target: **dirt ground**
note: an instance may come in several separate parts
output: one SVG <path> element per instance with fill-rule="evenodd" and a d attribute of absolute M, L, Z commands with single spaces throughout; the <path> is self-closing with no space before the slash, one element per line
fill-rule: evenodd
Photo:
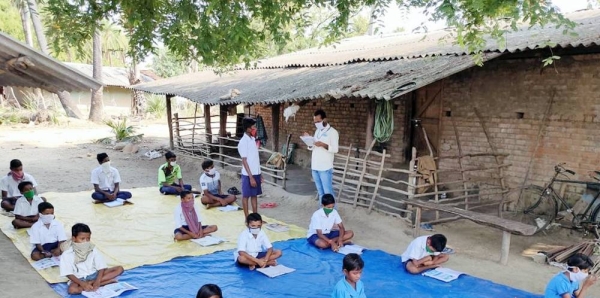
<path fill-rule="evenodd" d="M 163 162 L 162 158 L 150 161 L 142 157 L 142 152 L 168 144 L 168 131 L 165 124 L 143 123 L 138 131 L 145 134 L 140 153 L 133 155 L 115 151 L 102 145 L 92 143 L 95 139 L 110 136 L 110 129 L 104 126 L 72 122 L 68 126 L 56 127 L 34 127 L 28 126 L 0 127 L 0 169 L 8 170 L 9 161 L 14 158 L 22 159 L 25 170 L 36 178 L 41 193 L 49 191 L 72 192 L 92 189 L 89 179 L 90 170 L 97 166 L 96 153 L 105 151 L 110 155 L 113 166 L 119 168 L 122 178 L 122 188 L 156 186 L 156 169 Z M 467 221 L 457 221 L 435 226 L 435 232 L 445 234 L 457 253 L 451 257 L 447 267 L 475 276 L 535 293 L 543 293 L 547 282 L 560 269 L 537 263 L 520 255 L 523 250 L 535 243 L 556 244 L 570 244 L 580 240 L 581 235 L 562 231 L 546 236 L 526 237 L 512 236 L 510 263 L 505 267 L 498 263 L 502 233 L 497 230 L 474 224 Z M 346 227 L 355 231 L 355 243 L 370 248 L 383 250 L 393 254 L 401 254 L 412 238 L 412 231 L 404 220 L 375 213 L 368 214 L 363 209 L 342 205 L 339 210 Z M 58 297 L 2 233 L 0 237 L 0 277 L 2 281 L 3 297 Z M 278 202 L 277 208 L 259 210 L 266 215 L 290 223 L 305 227 L 318 205 L 313 196 L 301 196 L 288 193 L 278 188 L 265 186 L 265 194 L 259 201 Z M 185 181 L 197 187 L 201 161 L 179 157 Z M 224 189 L 234 186 L 240 187 L 235 172 L 222 171 Z M 590 293 L 589 297 L 600 297 L 600 286 L 596 285 Z"/>

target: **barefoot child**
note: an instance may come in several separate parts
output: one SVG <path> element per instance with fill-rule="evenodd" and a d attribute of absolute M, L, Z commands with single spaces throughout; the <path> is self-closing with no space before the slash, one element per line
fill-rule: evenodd
<path fill-rule="evenodd" d="M 97 159 L 100 165 L 91 172 L 91 182 L 94 187 L 94 192 L 91 196 L 95 203 L 100 203 L 113 201 L 117 199 L 117 198 L 125 200 L 129 199 L 133 196 L 130 192 L 124 191 L 120 191 L 120 186 L 121 178 L 118 170 L 111 165 L 109 156 L 105 153 L 97 153 Z"/>
<path fill-rule="evenodd" d="M 220 173 L 214 169 L 214 164 L 212 160 L 205 160 L 202 164 L 203 173 L 200 177 L 199 181 L 203 195 L 201 199 L 202 204 L 206 206 L 207 209 L 213 207 L 225 206 L 231 204 L 236 201 L 235 195 L 223 194 L 221 188 Z"/>
<path fill-rule="evenodd" d="M 590 276 L 589 271 L 594 265 L 593 261 L 588 256 L 578 253 L 570 257 L 567 262 L 568 268 L 566 271 L 561 272 L 553 277 L 548 284 L 545 291 L 545 298 L 569 298 L 574 297 L 579 298 L 583 298 L 591 286 L 595 284 L 598 278 L 595 276 Z"/>
<path fill-rule="evenodd" d="M 267 266 L 273 266 L 277 265 L 276 259 L 280 258 L 282 254 L 281 250 L 274 250 L 266 234 L 261 228 L 263 223 L 262 218 L 258 213 L 252 213 L 247 216 L 246 221 L 247 228 L 238 236 L 237 250 L 234 251 L 234 259 L 237 265 L 249 266 L 250 270 L 254 270 L 256 266 L 263 268 Z"/>
<path fill-rule="evenodd" d="M 208 235 L 218 229 L 216 225 L 201 225 L 201 219 L 199 205 L 195 203 L 193 194 L 189 191 L 182 191 L 180 195 L 181 199 L 181 204 L 177 204 L 174 214 L 175 227 L 174 234 L 174 239 L 178 241 L 183 240 L 198 239 Z"/>
<path fill-rule="evenodd" d="M 418 274 L 426 270 L 436 268 L 449 260 L 449 256 L 446 254 L 440 253 L 445 249 L 447 240 L 445 236 L 441 234 L 437 234 L 430 236 L 422 236 L 415 239 L 411 242 L 405 252 L 401 255 L 403 264 L 407 271 L 413 274 Z"/>
<path fill-rule="evenodd" d="M 18 188 L 22 195 L 16 202 L 14 212 L 15 218 L 12 222 L 12 224 L 15 229 L 26 228 L 30 228 L 34 223 L 38 221 L 39 217 L 38 205 L 46 200 L 36 195 L 33 187 L 33 183 L 28 181 L 23 182 L 19 183 Z"/>
<path fill-rule="evenodd" d="M 18 187 L 19 183 L 24 181 L 28 181 L 32 183 L 35 195 L 37 192 L 37 183 L 33 176 L 23 171 L 23 165 L 21 161 L 17 159 L 10 160 L 10 172 L 0 180 L 0 189 L 2 197 L 1 207 L 7 211 L 13 211 L 15 207 L 16 202 L 19 197 L 21 197 L 21 193 Z"/>
<path fill-rule="evenodd" d="M 334 208 L 335 200 L 332 194 L 325 194 L 321 199 L 323 208 L 319 209 L 312 215 L 307 235 L 307 241 L 311 244 L 322 249 L 330 248 L 334 251 L 336 251 L 346 243 L 354 236 L 353 231 L 349 230 L 346 231 L 342 223 L 342 220 L 338 213 Z M 333 225 L 338 225 L 339 230 L 332 231 Z"/>
<path fill-rule="evenodd" d="M 350 253 L 345 256 L 343 260 L 343 273 L 346 276 L 337 283 L 331 296 L 331 298 L 366 298 L 362 281 L 360 280 L 364 266 L 364 262 L 358 254 Z"/>
<path fill-rule="evenodd" d="M 66 276 L 69 280 L 68 293 L 72 295 L 80 294 L 84 291 L 96 291 L 101 286 L 108 284 L 117 282 L 115 278 L 123 273 L 123 267 L 119 266 L 108 268 L 104 259 L 100 253 L 90 241 L 91 237 L 91 230 L 86 224 L 78 223 L 72 227 L 72 239 L 64 243 L 60 248 L 65 252 L 61 255 L 60 264 L 60 276 Z"/>
<path fill-rule="evenodd" d="M 60 245 L 67 240 L 62 223 L 55 219 L 53 205 L 47 202 L 43 202 L 38 205 L 39 219 L 31 228 L 30 233 L 30 243 L 35 246 L 31 254 L 31 258 L 35 261 L 61 255 Z"/>
<path fill-rule="evenodd" d="M 158 170 L 158 180 L 159 190 L 162 194 L 169 195 L 179 195 L 183 190 L 191 191 L 192 187 L 184 183 L 180 166 L 176 163 L 176 155 L 172 152 L 168 151 L 165 155 L 166 163 L 160 166 Z"/>
<path fill-rule="evenodd" d="M 238 145 L 238 152 L 242 160 L 241 180 L 242 186 L 242 204 L 244 212 L 244 216 L 247 217 L 249 213 L 248 202 L 249 198 L 251 201 L 252 210 L 255 214 L 258 210 L 257 201 L 257 196 L 262 194 L 262 186 L 261 188 L 262 179 L 260 165 L 260 158 L 257 144 L 254 136 L 256 132 L 255 120 L 250 118 L 245 118 L 243 121 L 244 134 Z"/>

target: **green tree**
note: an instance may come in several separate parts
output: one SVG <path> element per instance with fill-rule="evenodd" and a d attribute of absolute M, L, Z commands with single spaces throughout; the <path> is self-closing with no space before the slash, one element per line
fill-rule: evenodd
<path fill-rule="evenodd" d="M 0 11 L 3 13 L 0 13 L 0 31 L 13 37 L 25 43 L 25 38 L 20 15 L 19 9 L 14 6 L 13 5 L 11 0 L 0 0 Z"/>
<path fill-rule="evenodd" d="M 181 74 L 186 73 L 188 68 L 186 63 L 179 59 L 171 53 L 165 48 L 160 48 L 157 54 L 153 57 L 152 66 L 153 69 L 157 75 L 163 78 L 173 77 Z"/>
<path fill-rule="evenodd" d="M 357 15 L 359 16 L 354 17 L 351 21 L 349 32 L 347 35 L 347 37 L 361 36 L 367 34 L 367 33 L 369 29 L 369 18 L 365 17 L 361 15 Z"/>

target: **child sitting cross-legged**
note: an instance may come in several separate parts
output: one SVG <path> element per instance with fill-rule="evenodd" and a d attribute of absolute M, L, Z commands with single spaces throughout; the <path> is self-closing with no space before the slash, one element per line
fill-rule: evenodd
<path fill-rule="evenodd" d="M 342 223 L 342 220 L 338 212 L 334 208 L 335 200 L 332 194 L 326 194 L 322 196 L 321 200 L 323 208 L 319 209 L 312 215 L 307 235 L 307 241 L 311 244 L 322 249 L 330 248 L 334 251 L 336 251 L 346 243 L 354 236 L 353 231 L 345 229 Z M 333 225 L 338 225 L 339 229 L 332 231 Z"/>
<path fill-rule="evenodd" d="M 221 188 L 220 173 L 214 169 L 214 164 L 212 160 L 205 160 L 202 164 L 203 172 L 199 179 L 200 185 L 203 193 L 201 201 L 205 205 L 207 209 L 212 207 L 225 206 L 234 203 L 236 200 L 236 196 L 229 194 L 222 194 Z"/>
<path fill-rule="evenodd" d="M 12 222 L 13 227 L 16 229 L 25 228 L 29 228 L 38 221 L 39 215 L 38 217 L 39 212 L 38 207 L 39 204 L 45 201 L 45 199 L 36 195 L 34 190 L 33 183 L 28 181 L 23 182 L 19 183 L 18 188 L 22 195 L 16 202 L 14 212 L 15 218 Z"/>
<path fill-rule="evenodd" d="M 449 260 L 449 256 L 442 253 L 446 246 L 447 238 L 441 234 L 436 234 L 431 236 L 422 236 L 415 239 L 411 242 L 405 252 L 401 256 L 403 265 L 408 272 L 414 274 L 418 274 L 426 270 L 436 268 Z"/>
<path fill-rule="evenodd" d="M 86 224 L 78 223 L 72 227 L 72 239 L 60 245 L 63 252 L 60 261 L 60 275 L 68 278 L 69 282 L 68 293 L 72 295 L 76 294 L 80 294 L 84 291 L 90 292 L 98 290 L 100 286 L 117 282 L 115 278 L 123 273 L 123 267 L 117 266 L 108 268 L 107 264 L 101 254 L 90 241 L 91 237 L 91 230 Z"/>
<path fill-rule="evenodd" d="M 589 275 L 589 271 L 594 267 L 594 263 L 588 256 L 578 253 L 570 257 L 567 262 L 567 270 L 559 273 L 551 279 L 546 288 L 544 298 L 569 298 L 573 297 L 580 298 L 584 298 L 590 287 L 595 284 L 599 277 Z"/>
<path fill-rule="evenodd" d="M 60 245 L 67 240 L 63 226 L 54 216 L 54 209 L 53 205 L 47 202 L 43 202 L 38 205 L 39 219 L 31 228 L 30 233 L 30 243 L 35 246 L 31 254 L 32 260 L 36 261 L 45 258 L 49 258 L 61 255 Z"/>
<path fill-rule="evenodd" d="M 273 266 L 277 265 L 276 259 L 280 258 L 282 254 L 281 250 L 277 250 L 273 249 L 272 245 L 262 228 L 263 220 L 259 213 L 252 213 L 247 216 L 246 221 L 247 228 L 239 235 L 237 245 L 237 250 L 234 251 L 234 259 L 237 265 L 248 266 L 250 270 L 254 270 L 257 266 L 263 268 L 267 266 Z"/>
<path fill-rule="evenodd" d="M 360 280 L 364 266 L 364 262 L 358 253 L 348 253 L 343 260 L 343 273 L 346 276 L 337 283 L 331 296 L 331 298 L 366 298 L 362 281 Z"/>
<path fill-rule="evenodd" d="M 198 239 L 208 235 L 213 232 L 217 231 L 218 227 L 215 225 L 202 225 L 201 220 L 199 205 L 195 203 L 193 194 L 189 191 L 182 191 L 180 194 L 181 200 L 181 204 L 177 204 L 174 214 L 175 227 L 174 234 L 174 239 L 178 241 L 183 240 Z"/>

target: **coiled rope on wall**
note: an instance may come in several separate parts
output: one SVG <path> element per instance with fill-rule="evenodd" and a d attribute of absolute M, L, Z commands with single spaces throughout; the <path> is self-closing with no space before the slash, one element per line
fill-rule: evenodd
<path fill-rule="evenodd" d="M 393 132 L 394 127 L 393 114 L 393 102 L 390 100 L 380 100 L 377 104 L 375 116 L 375 120 L 374 129 L 373 135 L 376 141 L 380 143 L 384 143 L 390 140 Z"/>

